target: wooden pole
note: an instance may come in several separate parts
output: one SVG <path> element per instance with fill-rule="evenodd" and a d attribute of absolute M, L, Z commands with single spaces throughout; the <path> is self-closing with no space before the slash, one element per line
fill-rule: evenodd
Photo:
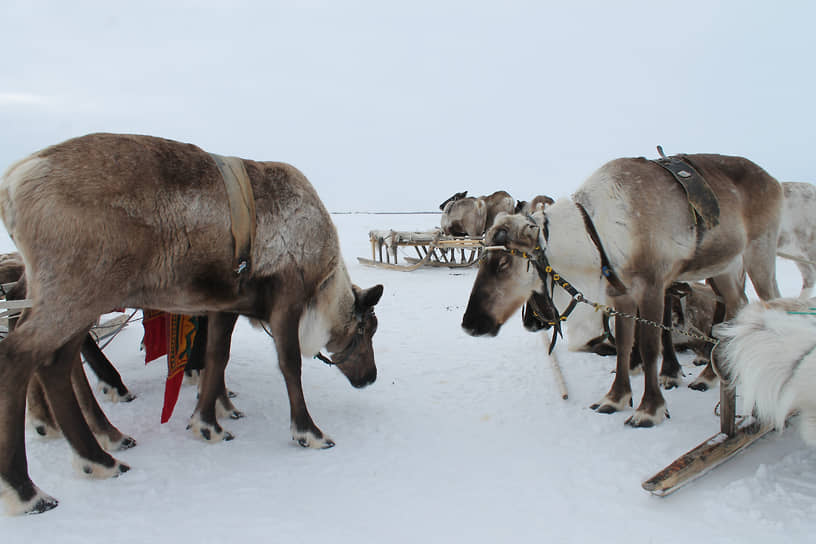
<path fill-rule="evenodd" d="M 565 400 L 568 399 L 568 393 L 565 382 L 563 374 L 561 370 L 560 365 L 556 357 L 555 352 L 552 352 L 549 357 L 551 362 L 551 365 L 561 394 L 561 398 Z"/>

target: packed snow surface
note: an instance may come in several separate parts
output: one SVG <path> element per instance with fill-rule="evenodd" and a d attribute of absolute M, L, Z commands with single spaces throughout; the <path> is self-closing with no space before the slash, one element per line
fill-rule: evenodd
<path fill-rule="evenodd" d="M 333 449 L 317 451 L 300 448 L 290 437 L 288 400 L 270 337 L 241 319 L 234 335 L 227 382 L 245 419 L 220 421 L 236 440 L 210 445 L 196 439 L 184 428 L 195 404 L 196 388 L 185 384 L 172 420 L 159 425 L 166 369 L 163 358 L 145 367 L 139 322 L 126 327 L 105 350 L 137 398 L 129 404 L 101 403 L 113 422 L 139 442 L 137 447 L 114 454 L 133 469 L 117 479 L 90 482 L 73 471 L 70 451 L 64 439 L 42 439 L 29 428 L 26 433 L 30 474 L 40 487 L 60 500 L 59 508 L 39 516 L 0 517 L 0 534 L 4 543 L 60 542 L 64 543 L 293 542 L 371 543 L 530 542 L 811 542 L 816 531 L 816 452 L 802 444 L 797 432 L 771 433 L 734 459 L 667 498 L 651 496 L 641 488 L 641 482 L 718 431 L 717 390 L 701 393 L 682 387 L 665 393 L 671 419 L 653 429 L 634 429 L 623 425 L 631 410 L 611 415 L 598 415 L 587 407 L 602 397 L 611 384 L 615 358 L 568 352 L 564 341 L 555 349 L 570 393 L 567 401 L 560 397 L 543 336 L 523 330 L 520 317 L 511 319 L 496 338 L 471 338 L 459 328 L 476 270 L 425 268 L 406 273 L 359 265 L 356 256 L 370 257 L 369 229 L 426 230 L 438 225 L 438 215 L 351 215 L 333 215 L 353 281 L 364 288 L 382 282 L 386 292 L 376 309 L 380 325 L 374 339 L 379 376 L 375 385 L 356 391 L 338 371 L 315 360 L 304 360 L 303 381 L 308 406 L 317 425 L 338 443 Z M 783 296 L 797 296 L 801 280 L 793 264 L 779 259 L 778 274 Z M 680 354 L 688 383 L 698 373 L 690 354 Z M 633 377 L 635 403 L 643 392 L 642 376 Z M 14 250 L 10 240 L 2 250 Z"/>

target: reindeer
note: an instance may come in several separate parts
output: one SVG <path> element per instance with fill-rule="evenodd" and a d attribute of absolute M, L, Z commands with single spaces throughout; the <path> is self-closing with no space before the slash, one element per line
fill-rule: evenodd
<path fill-rule="evenodd" d="M 795 261 L 802 276 L 802 288 L 799 297 L 804 300 L 809 298 L 816 282 L 816 207 L 816 187 L 809 183 L 793 182 L 782 182 L 784 200 L 777 246 L 777 256 Z M 608 333 L 608 317 L 590 307 L 577 306 L 570 317 L 566 339 L 570 350 L 594 352 L 603 355 L 615 354 L 614 337 Z M 708 335 L 714 323 L 714 313 L 717 297 L 709 286 L 692 282 L 689 294 L 681 299 L 675 299 L 671 320 L 676 324 L 682 321 L 698 333 Z M 675 347 L 692 349 L 696 356 L 693 364 L 707 366 L 700 376 L 688 385 L 692 389 L 704 391 L 713 386 L 719 381 L 709 364 L 711 344 L 674 333 L 671 340 Z M 660 374 L 661 384 L 667 389 L 681 384 L 679 366 L 670 360 L 668 365 L 662 365 Z M 569 303 L 569 294 L 562 290 L 557 290 L 553 295 L 555 306 L 563 308 Z M 536 321 L 535 316 L 528 312 L 525 326 L 533 330 L 541 330 L 542 324 Z M 664 358 L 676 360 L 671 343 L 663 346 Z M 598 290 L 583 291 L 587 296 L 598 298 Z M 745 284 L 745 275 L 743 269 L 735 280 Z M 633 357 L 638 355 L 634 349 Z"/>
<path fill-rule="evenodd" d="M 735 279 L 737 268 L 743 266 L 763 301 L 779 297 L 775 274 L 775 255 L 782 203 L 782 186 L 758 166 L 745 158 L 702 154 L 683 156 L 705 179 L 719 202 L 719 223 L 707 227 L 691 209 L 684 189 L 664 168 L 643 158 L 613 159 L 589 177 L 571 198 L 563 198 L 532 219 L 521 215 L 501 215 L 486 236 L 486 244 L 503 250 L 487 251 L 476 277 L 461 326 L 470 335 L 494 335 L 533 292 L 547 293 L 546 269 L 547 265 L 578 290 L 602 277 L 609 279 L 602 302 L 622 313 L 660 323 L 664 309 L 664 293 L 672 282 L 708 279 L 725 302 L 727 319 L 747 300 Z M 630 359 L 636 331 L 644 367 L 645 390 L 640 405 L 626 423 L 639 428 L 660 424 L 668 415 L 657 374 L 656 360 L 660 347 L 660 330 L 642 321 L 622 317 L 615 321 L 617 359 L 615 379 L 608 393 L 591 407 L 600 413 L 614 413 L 631 405 Z"/>
<path fill-rule="evenodd" d="M 467 191 L 454 194 L 441 204 L 440 208 L 443 212 L 440 222 L 443 233 L 449 235 L 478 237 L 482 236 L 493 223 L 497 214 L 503 212 L 512 213 L 514 206 L 514 201 L 507 191 L 497 191 L 488 196 L 472 197 L 467 197 Z"/>
<path fill-rule="evenodd" d="M 540 211 L 543 211 L 545 207 L 554 203 L 554 201 L 551 197 L 544 195 L 538 195 L 530 201 L 525 201 L 517 200 L 513 213 L 530 214 Z"/>
<path fill-rule="evenodd" d="M 813 294 L 813 288 L 816 283 L 816 187 L 810 183 L 792 182 L 784 182 L 782 185 L 785 197 L 780 232 L 778 240 L 778 256 L 794 260 L 803 278 L 802 287 L 799 298 L 807 299 Z"/>
<path fill-rule="evenodd" d="M 130 469 L 101 448 L 83 416 L 71 382 L 82 340 L 99 315 L 115 307 L 146 307 L 193 315 L 207 314 L 209 320 L 204 381 L 191 422 L 198 433 L 204 426 L 218 434 L 214 406 L 229 351 L 230 332 L 239 314 L 261 323 L 272 337 L 289 396 L 292 437 L 303 447 L 328 448 L 335 443 L 316 426 L 306 407 L 301 382 L 301 356 L 316 355 L 324 346 L 331 355 L 322 357 L 336 365 L 354 387 L 365 387 L 377 378 L 371 339 L 378 325 L 373 309 L 383 292 L 381 284 L 364 290 L 352 284 L 341 256 L 336 228 L 313 188 L 302 173 L 286 163 L 254 161 L 210 155 L 196 146 L 148 136 L 91 134 L 39 151 L 11 166 L 0 183 L 0 214 L 24 261 L 31 305 L 0 345 L 0 485 L 9 512 L 39 513 L 56 507 L 58 502 L 34 485 L 28 473 L 23 431 L 26 391 L 33 377 L 39 379 L 61 430 L 75 452 L 81 473 L 94 478 L 114 477 Z"/>

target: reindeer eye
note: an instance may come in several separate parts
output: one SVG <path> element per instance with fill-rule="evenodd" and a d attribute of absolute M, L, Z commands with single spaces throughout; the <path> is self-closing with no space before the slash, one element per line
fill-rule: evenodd
<path fill-rule="evenodd" d="M 510 267 L 511 257 L 508 255 L 504 255 L 500 257 L 500 258 L 497 264 L 497 271 L 501 272 L 506 270 Z"/>

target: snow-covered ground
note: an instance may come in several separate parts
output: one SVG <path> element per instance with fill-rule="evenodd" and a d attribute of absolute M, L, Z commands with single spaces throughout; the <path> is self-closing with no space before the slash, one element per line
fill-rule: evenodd
<path fill-rule="evenodd" d="M 520 318 L 511 320 L 496 338 L 470 338 L 459 327 L 476 270 L 422 269 L 407 274 L 359 265 L 355 257 L 370 256 L 369 229 L 425 230 L 439 224 L 437 215 L 333 215 L 353 281 L 362 286 L 384 283 L 386 292 L 377 308 L 379 327 L 375 340 L 379 379 L 366 390 L 354 390 L 339 372 L 313 359 L 304 362 L 303 381 L 309 409 L 318 426 L 338 443 L 326 451 L 304 450 L 290 440 L 287 397 L 270 338 L 241 319 L 236 330 L 227 379 L 245 419 L 221 421 L 237 439 L 209 446 L 184 430 L 195 403 L 195 387 L 185 385 L 173 419 L 159 425 L 165 370 L 162 359 L 145 367 L 139 348 L 141 325 L 129 326 L 105 349 L 138 399 L 128 404 L 102 403 L 112 421 L 139 442 L 137 448 L 115 454 L 133 469 L 118 479 L 90 482 L 74 472 L 65 440 L 46 440 L 26 431 L 31 478 L 43 489 L 61 500 L 58 509 L 36 517 L 0 517 L 0 540 L 5 543 L 60 542 L 94 543 L 263 542 L 379 543 L 520 542 L 812 542 L 816 531 L 816 451 L 806 448 L 794 430 L 770 435 L 730 462 L 667 498 L 650 496 L 639 483 L 717 431 L 720 423 L 714 412 L 718 391 L 699 393 L 684 387 L 665 393 L 672 418 L 654 429 L 633 429 L 623 425 L 630 412 L 600 416 L 587 407 L 608 391 L 614 359 L 567 352 L 563 341 L 556 349 L 569 390 L 569 400 L 561 400 L 541 336 L 524 331 Z M 798 295 L 800 278 L 793 264 L 779 260 L 779 280 L 784 296 Z M 689 354 L 680 354 L 689 382 L 696 373 Z M 642 377 L 633 379 L 636 402 L 642 392 Z M 13 249 L 6 240 L 0 250 Z"/>

